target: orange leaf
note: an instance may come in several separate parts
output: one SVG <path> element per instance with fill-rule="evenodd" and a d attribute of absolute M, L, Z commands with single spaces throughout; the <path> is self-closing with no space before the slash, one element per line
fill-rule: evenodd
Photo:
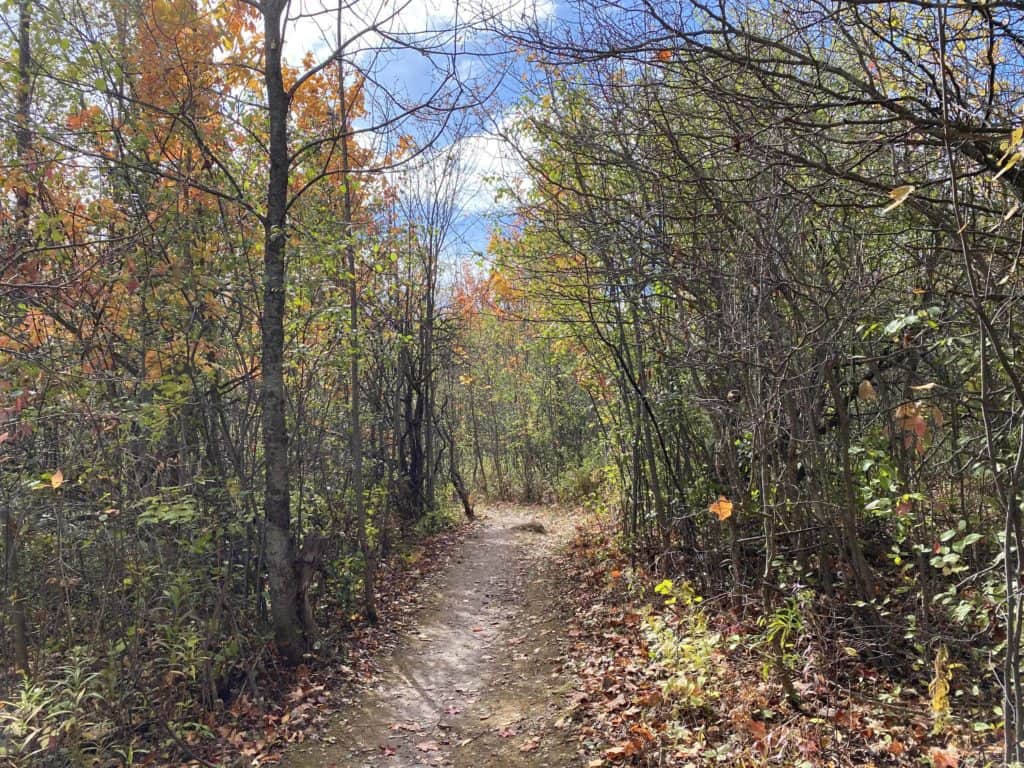
<path fill-rule="evenodd" d="M 64 481 L 64 477 L 62 472 L 59 468 L 51 475 L 50 482 L 51 486 L 54 490 L 59 489 L 62 485 Z"/>
<path fill-rule="evenodd" d="M 709 505 L 709 511 L 717 516 L 720 521 L 724 521 L 732 515 L 733 508 L 733 504 L 725 495 L 720 495 L 718 500 Z"/>
<path fill-rule="evenodd" d="M 958 768 L 959 762 L 959 754 L 956 748 L 952 747 L 945 749 L 938 747 L 932 747 L 929 753 L 929 758 L 933 768 Z"/>
<path fill-rule="evenodd" d="M 632 739 L 622 742 L 618 745 L 605 750 L 604 755 L 605 759 L 615 762 L 621 761 L 642 751 L 642 745 L 637 740 Z"/>
<path fill-rule="evenodd" d="M 658 52 L 657 57 L 659 61 L 666 62 L 672 59 L 673 54 L 671 50 L 667 49 L 663 49 Z"/>
<path fill-rule="evenodd" d="M 767 734 L 767 729 L 764 722 L 749 718 L 744 724 L 752 737 L 759 740 L 765 738 Z"/>

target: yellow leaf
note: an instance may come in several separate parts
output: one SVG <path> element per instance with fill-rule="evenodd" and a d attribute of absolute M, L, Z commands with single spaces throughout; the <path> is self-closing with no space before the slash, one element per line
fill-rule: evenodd
<path fill-rule="evenodd" d="M 934 382 L 930 382 L 922 385 L 915 385 L 910 387 L 911 390 L 916 393 L 921 393 L 930 391 L 936 388 L 937 384 Z"/>
<path fill-rule="evenodd" d="M 64 481 L 64 477 L 62 472 L 59 468 L 51 475 L 50 482 L 51 486 L 54 490 L 59 489 L 62 485 Z"/>
<path fill-rule="evenodd" d="M 910 184 L 898 186 L 890 191 L 889 195 L 893 202 L 888 206 L 882 210 L 883 214 L 887 213 L 899 206 L 903 204 L 916 189 L 916 187 Z"/>
<path fill-rule="evenodd" d="M 1000 165 L 1006 160 L 1019 144 L 1024 135 L 1024 127 L 1018 127 L 1012 131 L 1009 142 L 1002 142 L 999 147 L 1004 150 L 998 161 Z"/>
<path fill-rule="evenodd" d="M 993 180 L 999 179 L 1003 175 L 1014 167 L 1020 160 L 1022 156 L 1021 152 L 1018 151 L 1013 153 L 1008 159 L 999 171 L 993 178 Z"/>
<path fill-rule="evenodd" d="M 942 718 L 948 715 L 950 708 L 949 698 L 951 673 L 948 663 L 948 649 L 943 645 L 938 648 L 933 663 L 934 676 L 929 685 L 929 692 L 931 699 L 931 707 L 937 718 Z"/>
<path fill-rule="evenodd" d="M 724 521 L 732 515 L 733 504 L 725 495 L 720 495 L 718 500 L 709 505 L 709 511 L 717 516 L 720 521 Z"/>

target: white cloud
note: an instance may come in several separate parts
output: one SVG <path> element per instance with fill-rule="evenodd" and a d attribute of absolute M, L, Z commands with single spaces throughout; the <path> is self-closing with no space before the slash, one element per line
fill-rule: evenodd
<path fill-rule="evenodd" d="M 460 139 L 443 151 L 458 153 L 465 177 L 460 203 L 466 214 L 483 214 L 507 209 L 511 202 L 499 200 L 498 196 L 502 189 L 524 192 L 528 183 L 524 155 L 531 151 L 531 146 L 515 131 L 512 119 L 504 120 L 496 131 L 476 134 Z"/>
<path fill-rule="evenodd" d="M 529 182 L 526 161 L 536 148 L 517 128 L 517 115 L 510 110 L 500 117 L 491 128 L 457 138 L 449 143 L 431 149 L 418 161 L 397 171 L 393 181 L 409 195 L 426 199 L 452 198 L 453 207 L 460 218 L 485 217 L 490 215 L 507 213 L 515 204 L 514 200 L 500 197 L 504 190 L 512 191 L 514 198 L 528 191 Z"/>
<path fill-rule="evenodd" d="M 292 63 L 299 63 L 308 51 L 325 57 L 335 48 L 338 38 L 338 15 L 340 6 L 342 40 L 354 40 L 352 47 L 356 50 L 371 50 L 389 38 L 399 38 L 409 42 L 420 41 L 449 42 L 457 35 L 459 40 L 465 40 L 485 29 L 500 25 L 519 27 L 551 17 L 555 10 L 554 0 L 383 0 L 343 0 L 333 3 L 328 0 L 299 0 L 292 5 L 292 19 L 285 32 L 285 56 Z"/>

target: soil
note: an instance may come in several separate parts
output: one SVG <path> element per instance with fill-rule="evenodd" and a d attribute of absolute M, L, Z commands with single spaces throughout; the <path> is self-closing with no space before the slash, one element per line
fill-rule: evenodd
<path fill-rule="evenodd" d="M 558 768 L 583 764 L 563 715 L 569 678 L 561 670 L 568 614 L 561 568 L 556 553 L 572 533 L 568 517 L 551 510 L 506 506 L 482 510 L 481 522 L 458 547 L 448 567 L 439 573 L 431 595 L 412 628 L 381 663 L 382 672 L 368 687 L 358 692 L 322 733 L 287 751 L 279 765 L 285 768 L 405 768 L 415 766 L 452 766 L 456 768 Z M 542 522 L 546 536 L 514 528 L 530 522 Z"/>

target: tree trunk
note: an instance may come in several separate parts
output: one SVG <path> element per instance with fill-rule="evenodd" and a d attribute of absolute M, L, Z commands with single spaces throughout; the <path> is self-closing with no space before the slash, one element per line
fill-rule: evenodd
<path fill-rule="evenodd" d="M 357 540 L 364 562 L 363 584 L 364 614 L 370 622 L 377 622 L 375 587 L 377 572 L 377 558 L 375 549 L 369 540 L 367 528 L 369 523 L 364 497 L 362 429 L 361 425 L 360 368 L 359 317 L 360 310 L 355 245 L 353 238 L 353 203 L 351 186 L 349 144 L 350 118 L 348 114 L 343 64 L 340 55 L 338 61 L 339 94 L 342 134 L 340 144 L 343 172 L 343 223 L 345 227 L 345 250 L 349 282 L 350 314 L 349 318 L 350 390 L 350 432 L 349 447 L 352 466 L 352 485 L 354 509 L 357 528 Z M 342 12 L 338 9 L 338 40 L 341 45 L 340 17 Z"/>
<path fill-rule="evenodd" d="M 269 176 L 266 202 L 263 295 L 263 311 L 261 319 L 262 351 L 262 417 L 265 472 L 264 514 L 266 527 L 265 546 L 271 601 L 271 613 L 277 646 L 282 656 L 290 663 L 297 664 L 306 650 L 299 610 L 298 581 L 295 564 L 295 543 L 290 530 L 290 494 L 284 374 L 285 252 L 287 237 L 287 204 L 289 165 L 287 124 L 290 98 L 284 87 L 282 73 L 282 44 L 280 27 L 286 2 L 282 0 L 266 0 L 263 5 L 265 28 L 265 84 L 267 89 L 269 134 Z"/>
<path fill-rule="evenodd" d="M 27 621 L 23 601 L 18 588 L 20 577 L 18 550 L 20 546 L 17 519 L 8 504 L 4 503 L 1 510 L 4 541 L 6 595 L 13 638 L 14 663 L 18 670 L 28 673 Z M 31 111 L 31 17 L 30 0 L 19 0 L 19 15 L 16 147 L 19 167 L 23 175 L 27 172 L 30 162 L 32 137 L 30 125 Z M 24 175 L 15 190 L 16 201 L 14 243 L 15 256 L 14 265 L 19 267 L 30 240 L 30 193 L 27 180 Z"/>

